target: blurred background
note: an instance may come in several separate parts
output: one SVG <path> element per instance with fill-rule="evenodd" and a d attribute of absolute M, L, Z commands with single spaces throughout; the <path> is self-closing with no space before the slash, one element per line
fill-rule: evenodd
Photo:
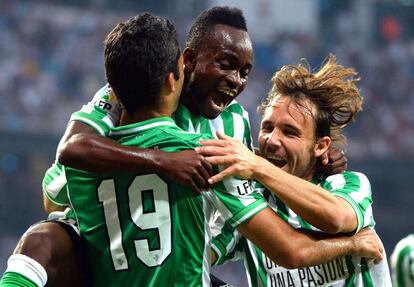
<path fill-rule="evenodd" d="M 317 67 L 330 52 L 336 54 L 341 64 L 355 67 L 361 76 L 360 88 L 365 100 L 364 110 L 357 118 L 357 122 L 347 129 L 349 169 L 363 171 L 370 179 L 373 187 L 374 209 L 378 232 L 389 255 L 398 240 L 414 230 L 413 209 L 414 195 L 414 72 L 414 0 L 255 0 L 216 1 L 186 0 L 152 1 L 148 0 L 64 0 L 42 1 L 0 0 L 0 275 L 5 269 L 7 260 L 19 238 L 29 225 L 46 217 L 42 205 L 41 181 L 46 170 L 54 160 L 56 147 L 71 113 L 90 100 L 97 89 L 105 84 L 103 64 L 103 41 L 106 35 L 118 22 L 145 11 L 168 17 L 176 24 L 181 44 L 193 20 L 202 10 L 217 5 L 237 6 L 244 11 L 255 52 L 255 63 L 247 88 L 238 99 L 250 113 L 253 135 L 256 141 L 260 119 L 255 108 L 266 95 L 272 74 L 284 64 L 296 64 L 302 58 L 306 58 L 313 67 Z M 227 267 L 214 268 L 214 272 L 224 277 L 236 286 L 247 286 L 241 264 L 232 264 Z"/>

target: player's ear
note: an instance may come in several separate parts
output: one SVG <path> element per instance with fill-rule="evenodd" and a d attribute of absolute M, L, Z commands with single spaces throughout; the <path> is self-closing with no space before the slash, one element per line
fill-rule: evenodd
<path fill-rule="evenodd" d="M 195 51 L 191 48 L 188 47 L 184 49 L 183 54 L 184 65 L 191 73 L 194 69 L 196 64 L 196 55 Z"/>
<path fill-rule="evenodd" d="M 318 158 L 328 150 L 332 142 L 331 138 L 327 136 L 325 136 L 317 139 L 317 142 L 315 143 L 314 150 L 314 156 Z"/>
<path fill-rule="evenodd" d="M 175 81 L 176 83 L 175 77 L 173 72 L 170 72 L 165 79 L 165 81 L 164 85 L 168 93 L 175 92 L 176 87 L 175 86 Z"/>

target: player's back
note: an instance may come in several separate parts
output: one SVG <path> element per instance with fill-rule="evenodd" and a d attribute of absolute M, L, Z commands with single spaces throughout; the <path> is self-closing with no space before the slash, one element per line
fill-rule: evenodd
<path fill-rule="evenodd" d="M 188 188 L 156 174 L 116 174 L 98 175 L 73 169 L 66 168 L 69 197 L 78 221 L 81 233 L 85 239 L 86 245 L 92 268 L 95 286 L 208 286 L 209 262 L 209 235 L 207 225 L 212 212 L 211 207 L 201 196 L 197 196 Z M 112 136 L 123 138 L 119 141 L 123 144 L 158 149 L 171 152 L 194 148 L 200 136 L 181 131 L 170 118 L 156 118 L 144 122 L 115 129 Z"/>

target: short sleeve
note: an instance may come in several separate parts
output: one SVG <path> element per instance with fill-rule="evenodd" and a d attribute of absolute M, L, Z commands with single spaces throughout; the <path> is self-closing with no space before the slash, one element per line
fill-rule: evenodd
<path fill-rule="evenodd" d="M 204 193 L 205 195 L 218 210 L 228 224 L 235 228 L 236 227 L 262 210 L 269 206 L 261 194 L 255 191 L 250 181 L 238 179 L 234 177 L 230 177 L 214 185 L 210 192 Z"/>
<path fill-rule="evenodd" d="M 242 260 L 244 258 L 244 254 L 243 250 L 246 243 L 245 238 L 234 228 L 229 224 L 225 224 L 218 235 L 213 238 L 211 245 L 211 247 L 217 258 L 214 265 L 221 265 L 230 261 Z"/>
<path fill-rule="evenodd" d="M 56 161 L 46 172 L 42 182 L 42 187 L 44 195 L 52 202 L 57 205 L 62 206 L 69 206 L 69 200 L 67 194 L 67 187 L 66 189 L 67 184 L 66 177 L 63 165 L 62 165 Z"/>
<path fill-rule="evenodd" d="M 364 174 L 357 172 L 348 171 L 343 173 L 330 176 L 326 178 L 323 188 L 327 189 L 329 191 L 334 195 L 342 198 L 350 204 L 354 210 L 358 220 L 358 224 L 356 232 L 367 226 L 373 227 L 375 223 L 373 219 L 372 206 L 372 195 L 370 182 Z"/>

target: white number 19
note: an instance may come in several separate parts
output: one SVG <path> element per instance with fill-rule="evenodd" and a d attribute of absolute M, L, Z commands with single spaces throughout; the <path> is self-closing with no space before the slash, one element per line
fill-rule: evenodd
<path fill-rule="evenodd" d="M 161 264 L 171 252 L 171 216 L 168 189 L 167 184 L 156 174 L 136 176 L 128 189 L 129 207 L 132 221 L 140 228 L 144 230 L 153 229 L 157 229 L 159 235 L 160 243 L 159 249 L 151 250 L 148 239 L 142 239 L 134 240 L 136 255 L 143 263 L 150 267 L 157 266 Z M 123 270 L 128 269 L 128 264 L 122 242 L 122 230 L 119 219 L 114 180 L 110 179 L 102 182 L 98 188 L 98 195 L 99 201 L 103 203 L 104 214 L 110 242 L 110 251 L 115 270 Z M 153 210 L 149 211 L 144 211 L 143 204 L 143 193 L 149 194 L 153 199 Z"/>

